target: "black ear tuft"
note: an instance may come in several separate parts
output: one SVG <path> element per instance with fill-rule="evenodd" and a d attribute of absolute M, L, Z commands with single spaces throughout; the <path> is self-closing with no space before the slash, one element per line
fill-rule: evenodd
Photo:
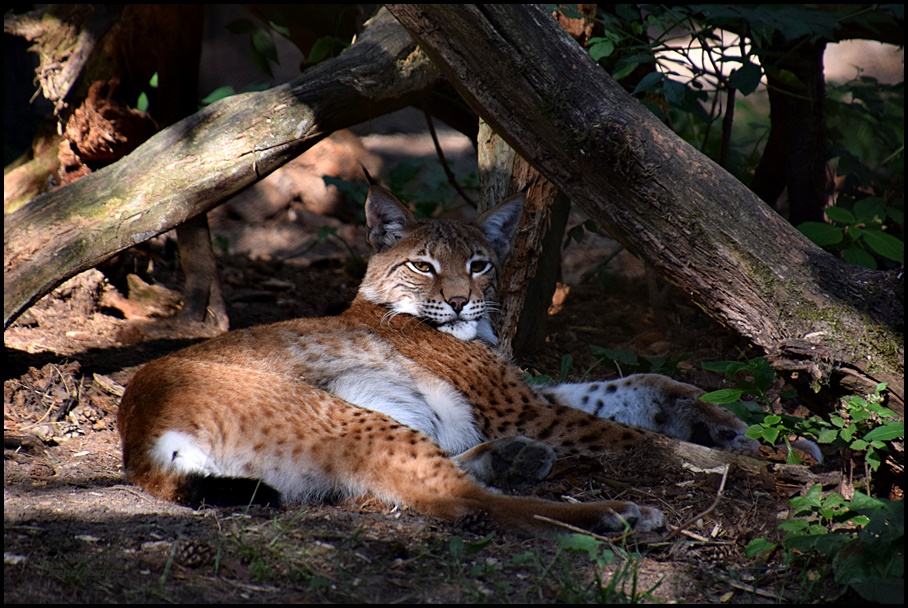
<path fill-rule="evenodd" d="M 370 187 L 365 206 L 366 221 L 368 229 L 368 242 L 376 253 L 384 251 L 404 237 L 418 223 L 415 218 L 387 189 L 375 184 Z"/>
<path fill-rule="evenodd" d="M 367 181 L 370 186 L 377 186 L 378 184 L 372 177 L 369 173 L 364 164 L 360 161 L 360 165 L 363 171 L 365 177 Z"/>

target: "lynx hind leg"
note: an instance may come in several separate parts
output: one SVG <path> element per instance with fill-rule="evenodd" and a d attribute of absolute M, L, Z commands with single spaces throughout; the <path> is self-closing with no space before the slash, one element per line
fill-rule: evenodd
<path fill-rule="evenodd" d="M 507 487 L 530 481 L 540 481 L 548 475 L 556 459 L 556 455 L 553 449 L 544 443 L 521 436 L 498 439 L 480 444 L 453 458 L 459 467 L 484 484 L 500 487 Z"/>
<path fill-rule="evenodd" d="M 758 442 L 745 436 L 748 425 L 723 407 L 698 400 L 705 392 L 698 387 L 656 374 L 636 374 L 617 380 L 559 385 L 542 389 L 543 396 L 550 401 L 582 410 L 600 417 L 654 431 L 697 444 L 738 452 L 755 453 L 759 447 Z"/>

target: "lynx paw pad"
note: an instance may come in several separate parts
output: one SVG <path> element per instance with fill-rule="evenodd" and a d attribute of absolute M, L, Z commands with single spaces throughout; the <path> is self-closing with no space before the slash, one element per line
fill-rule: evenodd
<path fill-rule="evenodd" d="M 496 485 L 513 485 L 528 481 L 538 481 L 545 478 L 550 471 L 556 459 L 553 449 L 546 444 L 524 437 L 516 437 L 496 442 L 492 449 L 491 456 L 491 465 Z"/>

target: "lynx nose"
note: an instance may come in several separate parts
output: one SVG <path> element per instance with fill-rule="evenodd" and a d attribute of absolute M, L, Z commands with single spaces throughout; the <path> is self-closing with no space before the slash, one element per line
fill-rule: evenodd
<path fill-rule="evenodd" d="M 448 304 L 451 306 L 455 313 L 460 314 L 467 302 L 467 298 L 460 296 L 456 296 L 447 300 Z"/>

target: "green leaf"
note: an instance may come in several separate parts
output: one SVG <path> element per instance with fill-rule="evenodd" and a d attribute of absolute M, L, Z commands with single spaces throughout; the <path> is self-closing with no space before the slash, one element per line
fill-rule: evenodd
<path fill-rule="evenodd" d="M 864 440 L 871 441 L 877 440 L 882 441 L 891 441 L 905 437 L 904 436 L 904 423 L 899 421 L 900 422 L 891 422 L 883 426 L 874 429 L 865 435 Z"/>
<path fill-rule="evenodd" d="M 859 246 L 850 246 L 842 251 L 842 258 L 850 264 L 873 270 L 877 269 L 877 263 L 875 257 Z"/>
<path fill-rule="evenodd" d="M 854 214 L 849 210 L 839 207 L 829 207 L 824 210 L 826 215 L 831 221 L 844 224 L 854 224 L 856 221 Z"/>
<path fill-rule="evenodd" d="M 591 38 L 588 50 L 591 57 L 596 61 L 611 56 L 616 46 L 612 40 L 605 38 Z"/>
<path fill-rule="evenodd" d="M 613 79 L 619 81 L 627 76 L 633 72 L 637 67 L 640 63 L 635 63 L 626 63 L 621 67 L 614 70 L 612 74 Z"/>
<path fill-rule="evenodd" d="M 149 101 L 146 93 L 142 92 L 139 96 L 136 103 L 136 109 L 142 112 L 147 112 L 149 104 Z"/>
<path fill-rule="evenodd" d="M 853 211 L 857 222 L 864 224 L 882 224 L 886 217 L 886 202 L 884 198 L 880 197 L 869 197 L 856 202 L 854 205 Z"/>
<path fill-rule="evenodd" d="M 763 538 L 757 538 L 750 541 L 745 548 L 745 556 L 751 559 L 770 552 L 774 550 L 778 545 Z"/>
<path fill-rule="evenodd" d="M 764 428 L 762 434 L 762 439 L 767 443 L 771 445 L 775 445 L 778 439 L 779 434 L 779 430 L 774 428 Z"/>
<path fill-rule="evenodd" d="M 710 392 L 703 395 L 698 399 L 708 403 L 719 404 L 727 404 L 739 401 L 744 392 L 737 389 L 721 389 L 719 390 Z"/>
<path fill-rule="evenodd" d="M 558 544 L 561 549 L 578 553 L 586 553 L 592 558 L 597 557 L 604 543 L 589 535 L 583 534 L 568 534 L 559 537 Z"/>
<path fill-rule="evenodd" d="M 223 86 L 216 89 L 200 101 L 202 106 L 208 105 L 235 94 L 235 91 L 232 86 Z"/>
<path fill-rule="evenodd" d="M 904 242 L 898 238 L 881 230 L 873 229 L 865 229 L 863 233 L 863 238 L 869 247 L 878 254 L 889 259 L 904 264 Z"/>
<path fill-rule="evenodd" d="M 802 519 L 791 519 L 779 523 L 778 527 L 783 530 L 789 532 L 798 532 L 805 531 L 809 525 L 809 521 Z"/>
<path fill-rule="evenodd" d="M 561 360 L 559 377 L 562 382 L 567 380 L 567 378 L 573 366 L 573 356 L 570 354 L 563 355 Z"/>
<path fill-rule="evenodd" d="M 749 61 L 745 61 L 741 67 L 734 70 L 729 77 L 729 84 L 746 96 L 754 92 L 759 87 L 763 72 L 760 66 Z"/>
<path fill-rule="evenodd" d="M 337 40 L 334 38 L 329 36 L 325 36 L 318 39 L 312 46 L 309 52 L 309 55 L 306 60 L 307 64 L 316 64 L 326 59 L 331 57 L 334 49 L 337 44 Z"/>
<path fill-rule="evenodd" d="M 821 431 L 817 436 L 817 442 L 819 443 L 826 444 L 835 442 L 838 438 L 839 434 L 838 430 L 826 429 Z"/>
<path fill-rule="evenodd" d="M 663 75 L 658 72 L 651 72 L 643 77 L 634 89 L 633 94 L 644 93 L 658 88 L 663 79 Z"/>
<path fill-rule="evenodd" d="M 591 355 L 601 359 L 607 359 L 630 366 L 635 366 L 639 365 L 639 359 L 636 353 L 632 351 L 623 349 L 609 349 L 593 345 L 590 346 Z"/>
<path fill-rule="evenodd" d="M 269 20 L 268 25 L 278 33 L 285 37 L 290 37 L 290 32 L 289 28 L 286 24 L 273 21 L 274 20 Z"/>
<path fill-rule="evenodd" d="M 849 447 L 853 450 L 857 451 L 861 451 L 865 450 L 868 446 L 868 442 L 862 439 L 859 439 L 852 442 Z"/>
<path fill-rule="evenodd" d="M 717 361 L 715 362 L 702 362 L 701 367 L 705 370 L 721 373 L 726 373 L 730 371 L 734 372 L 744 368 L 745 365 L 737 361 Z"/>
<path fill-rule="evenodd" d="M 837 244 L 843 241 L 844 235 L 843 228 L 821 222 L 803 222 L 797 228 L 803 234 L 817 245 L 823 247 Z"/>
<path fill-rule="evenodd" d="M 855 431 L 855 427 L 851 426 L 847 426 L 842 428 L 840 432 L 840 436 L 843 440 L 848 442 L 852 441 Z"/>
<path fill-rule="evenodd" d="M 278 57 L 276 47 L 269 31 L 264 28 L 258 28 L 252 35 L 251 42 L 254 49 L 265 58 L 276 63 L 278 62 Z"/>

